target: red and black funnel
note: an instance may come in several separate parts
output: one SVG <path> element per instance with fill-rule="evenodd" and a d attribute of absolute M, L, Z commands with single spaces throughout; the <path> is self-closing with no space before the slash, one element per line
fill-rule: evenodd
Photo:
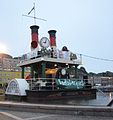
<path fill-rule="evenodd" d="M 50 30 L 48 31 L 50 38 L 50 44 L 51 48 L 56 47 L 56 30 Z"/>
<path fill-rule="evenodd" d="M 30 25 L 31 31 L 31 35 L 32 39 L 31 44 L 31 48 L 35 49 L 36 48 L 38 47 L 38 32 L 39 26 L 35 25 L 31 26 Z"/>

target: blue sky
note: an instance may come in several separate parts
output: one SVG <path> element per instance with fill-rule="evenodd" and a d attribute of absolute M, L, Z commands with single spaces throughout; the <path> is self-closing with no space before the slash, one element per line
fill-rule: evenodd
<path fill-rule="evenodd" d="M 36 16 L 40 18 L 43 18 L 47 20 L 47 22 L 45 22 L 37 20 L 37 25 L 41 26 L 40 27 L 39 32 L 39 39 L 45 36 L 48 37 L 48 30 L 53 29 L 57 30 L 56 38 L 57 44 L 57 48 L 60 49 L 64 46 L 67 46 L 69 50 L 75 53 L 79 53 L 85 55 L 93 56 L 94 57 L 108 59 L 113 60 L 113 52 L 112 54 L 113 48 L 113 0 L 1 0 L 0 3 L 0 43 L 5 44 L 7 47 L 8 53 L 14 57 L 15 56 L 19 56 L 30 51 L 31 33 L 30 29 L 29 27 L 34 24 L 34 23 L 33 19 L 27 18 L 22 16 L 22 14 L 26 14 L 30 11 L 33 6 L 34 1 L 35 2 L 36 8 Z M 96 73 L 100 72 L 111 71 L 113 72 L 113 61 L 110 61 L 112 62 L 94 59 L 92 59 L 84 56 L 82 57 L 83 61 L 83 65 L 89 73 L 90 72 L 96 72 Z"/>

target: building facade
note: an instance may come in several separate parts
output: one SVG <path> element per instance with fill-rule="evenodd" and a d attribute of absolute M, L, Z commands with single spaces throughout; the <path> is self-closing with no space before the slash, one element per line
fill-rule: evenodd
<path fill-rule="evenodd" d="M 17 78 L 21 78 L 21 69 L 22 68 L 18 67 L 18 61 L 19 63 L 18 59 L 19 60 L 18 58 L 14 58 L 11 56 L 7 54 L 0 54 L 0 82 L 7 82 L 12 79 Z M 28 73 L 29 75 L 29 68 L 27 68 L 26 70 L 25 77 Z"/>

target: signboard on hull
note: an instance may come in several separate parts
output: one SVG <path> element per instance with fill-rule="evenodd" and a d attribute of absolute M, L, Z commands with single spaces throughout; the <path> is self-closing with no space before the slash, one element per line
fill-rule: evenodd
<path fill-rule="evenodd" d="M 72 79 L 73 80 L 69 79 L 57 79 L 56 82 L 57 87 L 61 88 L 70 89 L 81 89 L 85 87 L 85 84 L 83 80 L 79 80 L 77 79 L 78 80 Z"/>

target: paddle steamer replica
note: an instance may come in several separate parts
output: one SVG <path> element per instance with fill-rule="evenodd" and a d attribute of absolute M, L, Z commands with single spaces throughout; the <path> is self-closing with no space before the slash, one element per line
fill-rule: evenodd
<path fill-rule="evenodd" d="M 20 61 L 19 62 L 18 66 L 22 68 L 22 80 L 20 81 L 26 81 L 28 85 L 22 87 L 22 83 L 21 85 L 21 89 L 24 89 L 24 93 L 23 95 L 17 94 L 9 94 L 11 82 L 8 86 L 9 86 L 6 91 L 6 95 L 7 99 L 12 96 L 17 96 L 26 97 L 26 100 L 33 103 L 45 101 L 61 100 L 72 99 L 76 99 L 81 98 L 79 99 L 92 98 L 96 98 L 96 90 L 92 88 L 88 81 L 87 77 L 84 77 L 84 79 L 79 79 L 79 77 L 77 74 L 77 67 L 82 64 L 81 63 L 81 59 L 78 59 L 77 55 L 73 53 L 65 46 L 63 46 L 61 50 L 58 49 L 56 43 L 56 30 L 50 30 L 48 31 L 49 35 L 49 40 L 47 37 L 43 37 L 39 40 L 38 32 L 39 26 L 35 25 L 34 25 L 30 27 L 31 29 L 31 39 L 32 37 L 31 44 L 31 52 L 22 56 Z M 24 79 L 25 73 L 25 69 L 26 67 L 30 67 L 30 74 L 25 78 Z M 18 88 L 20 83 L 18 81 L 20 80 L 17 80 L 18 84 Z M 15 93 L 15 91 L 12 92 Z M 13 82 L 15 81 L 14 79 Z"/>

